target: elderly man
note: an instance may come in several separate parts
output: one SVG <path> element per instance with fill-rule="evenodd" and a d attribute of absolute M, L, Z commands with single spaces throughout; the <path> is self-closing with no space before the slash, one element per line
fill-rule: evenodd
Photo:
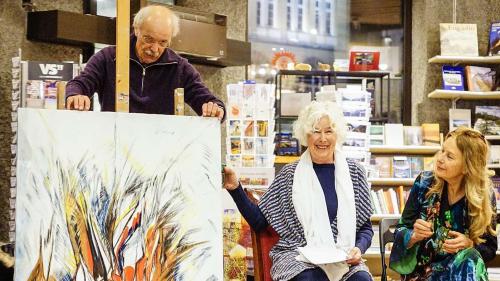
<path fill-rule="evenodd" d="M 199 74 L 187 60 L 181 57 L 169 48 L 172 39 L 179 31 L 179 18 L 169 9 L 162 6 L 148 6 L 141 9 L 135 17 L 133 22 L 134 32 L 130 40 L 130 112 L 161 114 L 174 114 L 174 88 L 184 88 L 185 100 L 193 109 L 199 115 L 223 119 L 225 111 L 223 102 L 215 97 L 203 84 Z M 66 104 L 68 109 L 87 111 L 90 107 L 90 98 L 96 91 L 99 96 L 99 100 L 103 111 L 114 111 L 115 107 L 116 46 L 111 46 L 103 49 L 90 58 L 83 72 L 68 83 L 66 90 Z"/>

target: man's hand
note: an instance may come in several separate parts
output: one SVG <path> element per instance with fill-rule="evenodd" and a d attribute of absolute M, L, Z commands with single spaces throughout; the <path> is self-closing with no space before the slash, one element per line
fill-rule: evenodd
<path fill-rule="evenodd" d="M 446 252 L 452 254 L 454 254 L 463 249 L 473 247 L 474 244 L 472 240 L 467 237 L 463 234 L 459 232 L 453 231 L 449 231 L 448 233 L 449 237 L 453 237 L 452 238 L 446 239 L 443 245 L 442 249 Z"/>
<path fill-rule="evenodd" d="M 231 169 L 227 167 L 224 167 L 223 172 L 224 170 L 224 178 L 223 180 L 224 184 L 224 188 L 228 190 L 232 190 L 236 189 L 239 185 L 239 183 L 235 173 L 234 170 Z"/>
<path fill-rule="evenodd" d="M 358 265 L 361 261 L 362 260 L 361 255 L 361 250 L 357 247 L 355 247 L 351 249 L 346 260 L 347 264 L 352 265 Z"/>
<path fill-rule="evenodd" d="M 88 96 L 84 95 L 75 95 L 67 98 L 66 103 L 66 109 L 72 110 L 87 111 L 90 109 L 90 99 Z"/>
<path fill-rule="evenodd" d="M 219 120 L 223 120 L 222 119 L 224 115 L 224 110 L 215 103 L 213 102 L 209 102 L 202 105 L 202 116 L 205 117 L 217 117 L 218 119 Z"/>

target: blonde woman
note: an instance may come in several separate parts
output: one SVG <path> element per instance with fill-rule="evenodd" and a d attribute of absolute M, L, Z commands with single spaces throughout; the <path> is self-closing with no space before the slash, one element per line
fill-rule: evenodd
<path fill-rule="evenodd" d="M 494 258 L 497 248 L 496 225 L 496 202 L 486 166 L 488 151 L 488 146 L 482 134 L 469 128 L 461 127 L 447 134 L 442 150 L 437 154 L 434 172 L 423 172 L 416 180 L 412 188 L 400 221 L 395 234 L 395 240 L 390 259 L 390 267 L 402 275 L 403 280 L 488 280 L 485 262 Z"/>

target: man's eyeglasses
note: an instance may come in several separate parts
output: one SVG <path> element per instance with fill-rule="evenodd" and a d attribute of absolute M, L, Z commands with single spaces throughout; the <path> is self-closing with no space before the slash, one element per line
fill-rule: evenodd
<path fill-rule="evenodd" d="M 141 41 L 145 42 L 143 43 L 149 44 L 151 45 L 156 43 L 156 44 L 162 48 L 166 48 L 169 47 L 170 43 L 168 40 L 164 40 L 158 41 L 156 40 L 152 37 L 148 35 L 141 35 Z"/>

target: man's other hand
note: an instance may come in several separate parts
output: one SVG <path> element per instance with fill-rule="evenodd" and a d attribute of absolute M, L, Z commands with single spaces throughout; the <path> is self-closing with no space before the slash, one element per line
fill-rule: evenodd
<path fill-rule="evenodd" d="M 75 95 L 67 98 L 66 103 L 66 109 L 73 110 L 84 111 L 88 111 L 90 108 L 90 99 L 88 96 L 84 95 Z"/>
<path fill-rule="evenodd" d="M 215 103 L 211 102 L 209 102 L 202 105 L 202 116 L 205 117 L 217 117 L 218 119 L 219 120 L 223 120 L 222 119 L 224 115 L 224 110 Z"/>

